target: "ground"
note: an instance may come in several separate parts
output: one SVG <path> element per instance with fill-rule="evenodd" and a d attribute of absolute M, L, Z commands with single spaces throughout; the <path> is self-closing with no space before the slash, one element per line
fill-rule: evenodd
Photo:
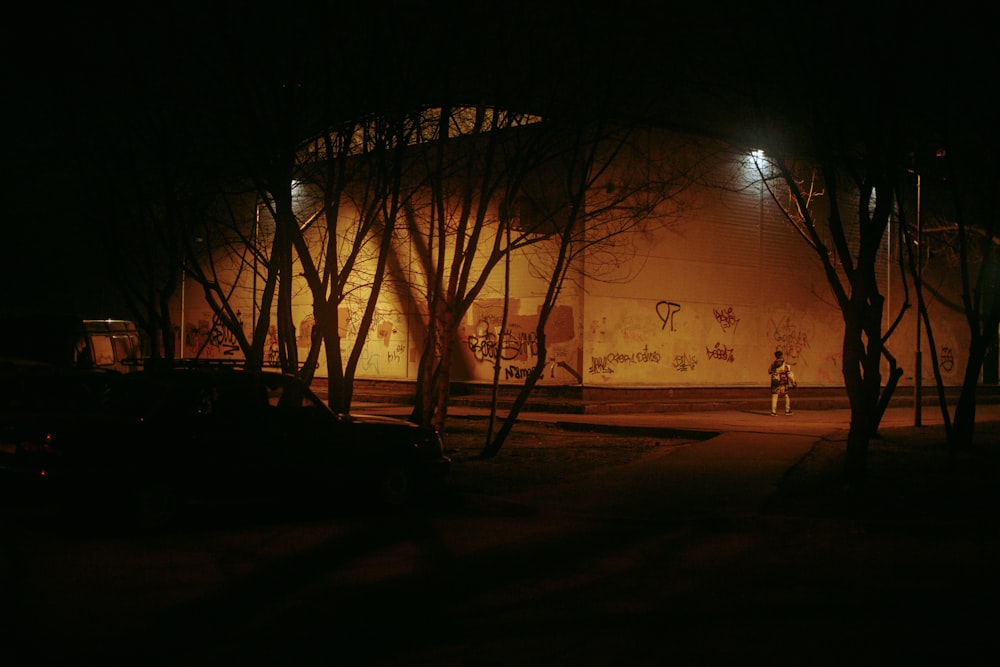
<path fill-rule="evenodd" d="M 848 515 L 878 519 L 989 518 L 1000 503 L 1000 423 L 978 424 L 974 444 L 953 454 L 946 447 L 943 426 L 932 426 L 885 429 L 870 444 L 866 488 L 846 489 L 841 476 L 847 431 L 818 440 L 808 455 L 786 473 L 764 511 L 783 514 Z M 520 422 L 496 456 L 484 459 L 480 457 L 485 442 L 485 419 L 452 418 L 445 433 L 446 452 L 454 461 L 450 484 L 456 489 L 495 495 L 514 493 L 588 474 L 602 467 L 627 464 L 663 448 L 695 442 L 694 438 L 634 434 L 623 428 L 614 433 L 566 428 L 556 423 Z"/>
<path fill-rule="evenodd" d="M 810 453 L 783 479 L 774 505 L 777 510 L 801 514 L 848 514 L 875 520 L 916 521 L 947 520 L 993 520 L 1000 497 L 1000 424 L 992 422 L 977 425 L 974 444 L 953 452 L 946 445 L 944 430 L 941 426 L 886 429 L 870 445 L 864 489 L 846 489 L 840 474 L 843 466 L 846 432 L 832 438 L 818 441 Z"/>
<path fill-rule="evenodd" d="M 449 483 L 456 490 L 473 490 L 490 495 L 500 495 L 528 490 L 533 487 L 565 481 L 603 467 L 631 463 L 660 447 L 675 446 L 688 440 L 679 438 L 632 435 L 625 431 L 613 433 L 566 428 L 555 423 L 535 422 L 522 422 L 517 425 L 497 455 L 489 458 L 480 458 L 485 442 L 485 419 L 452 418 L 444 435 L 446 453 L 454 461 Z"/>

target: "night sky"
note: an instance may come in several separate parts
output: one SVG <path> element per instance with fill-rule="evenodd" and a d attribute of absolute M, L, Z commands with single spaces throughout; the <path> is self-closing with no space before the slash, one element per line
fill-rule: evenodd
<path fill-rule="evenodd" d="M 4 87 L 8 118 L 3 180 L 7 203 L 1 254 L 4 308 L 48 302 L 48 307 L 84 310 L 95 316 L 124 315 L 111 287 L 99 279 L 101 206 L 84 184 L 102 171 L 95 146 L 112 145 L 150 108 L 166 109 L 207 126 L 225 121 L 233 81 L 281 79 L 336 79 L 355 104 L 372 107 L 410 97 L 418 103 L 432 90 L 552 91 L 574 74 L 609 75 L 642 106 L 659 97 L 659 109 L 675 114 L 688 99 L 684 85 L 693 81 L 704 95 L 698 117 L 740 124 L 740 108 L 725 97 L 729 89 L 795 92 L 810 79 L 831 73 L 847 97 L 862 105 L 886 103 L 870 96 L 869 82 L 891 75 L 896 104 L 932 106 L 949 97 L 973 119 L 996 107 L 983 107 L 995 89 L 996 16 L 963 12 L 960 4 L 949 3 L 947 17 L 900 3 L 901 11 L 880 17 L 839 4 L 836 12 L 770 3 L 712 3 L 708 6 L 620 1 L 589 10 L 568 9 L 566 3 L 516 2 L 455 4 L 461 13 L 443 10 L 440 3 L 385 2 L 375 8 L 344 10 L 339 2 L 302 5 L 238 3 L 172 3 L 112 10 L 81 6 L 29 9 L 4 25 Z"/>

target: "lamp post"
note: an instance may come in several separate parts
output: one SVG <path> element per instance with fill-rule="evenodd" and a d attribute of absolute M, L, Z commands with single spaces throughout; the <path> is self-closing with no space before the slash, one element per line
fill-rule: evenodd
<path fill-rule="evenodd" d="M 914 382 L 914 426 L 921 427 L 922 411 L 922 361 L 921 338 L 921 322 L 923 306 L 922 287 L 922 243 L 921 192 L 921 181 L 919 171 L 916 175 L 916 206 L 917 228 L 917 283 L 918 305 L 916 328 L 916 344 Z"/>
<path fill-rule="evenodd" d="M 252 231 L 253 261 L 252 307 L 251 332 L 251 346 L 255 339 L 256 325 L 258 317 L 258 306 L 257 302 L 258 284 L 258 243 L 260 220 L 260 202 L 255 200 L 255 218 Z"/>
<path fill-rule="evenodd" d="M 187 273 L 186 266 L 182 266 L 181 271 L 181 306 L 180 321 L 179 344 L 179 359 L 184 361 L 185 357 L 186 317 L 186 311 L 187 307 L 186 298 L 186 277 Z"/>

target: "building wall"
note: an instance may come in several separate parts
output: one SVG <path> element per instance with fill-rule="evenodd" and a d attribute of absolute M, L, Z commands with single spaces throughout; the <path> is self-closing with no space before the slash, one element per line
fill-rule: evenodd
<path fill-rule="evenodd" d="M 732 155 L 712 166 L 724 187 L 687 187 L 674 203 L 682 213 L 635 245 L 635 251 L 621 267 L 619 281 L 584 261 L 580 275 L 567 283 L 546 330 L 548 353 L 542 384 L 620 387 L 694 387 L 763 385 L 774 350 L 782 350 L 804 386 L 841 386 L 843 322 L 818 259 L 747 170 L 745 156 Z M 519 384 L 538 361 L 537 318 L 546 283 L 542 247 L 513 256 L 511 276 L 512 296 L 506 328 L 502 328 L 503 266 L 499 266 L 483 293 L 461 321 L 452 379 L 459 381 L 489 382 L 499 357 L 501 382 Z M 385 288 L 370 330 L 359 330 L 366 293 L 363 288 L 350 296 L 339 311 L 345 356 L 359 335 L 366 340 L 357 375 L 361 378 L 414 380 L 424 331 L 420 305 L 419 243 L 401 234 L 396 249 L 394 281 Z M 946 300 L 928 296 L 940 368 L 947 385 L 960 384 L 969 334 L 961 314 L 946 302 L 958 294 L 953 267 L 930 264 L 923 275 Z M 184 356 L 240 357 L 231 336 L 213 326 L 211 310 L 195 297 L 186 301 Z M 915 305 L 913 289 L 906 290 L 899 275 L 894 229 L 890 229 L 881 257 L 882 289 L 887 299 L 885 327 L 890 326 L 907 299 Z M 908 308 L 889 341 L 889 348 L 905 371 L 903 384 L 912 383 L 916 348 L 915 307 Z M 299 333 L 300 358 L 305 358 L 312 322 L 308 292 L 299 283 L 294 311 Z M 241 311 L 249 334 L 253 293 L 243 276 Z M 924 383 L 934 382 L 927 336 L 923 332 Z M 653 144 L 669 146 L 670 135 L 655 135 Z M 326 357 L 322 354 L 317 375 L 325 375 Z"/>
<path fill-rule="evenodd" d="M 651 243 L 639 274 L 627 285 L 592 283 L 587 284 L 585 370 L 587 384 L 617 386 L 640 385 L 697 386 L 763 384 L 766 380 L 766 369 L 776 349 L 781 349 L 803 382 L 813 385 L 842 383 L 840 367 L 839 311 L 831 305 L 818 260 L 796 235 L 765 192 L 756 186 L 751 189 L 703 189 L 688 193 L 687 214 Z"/>

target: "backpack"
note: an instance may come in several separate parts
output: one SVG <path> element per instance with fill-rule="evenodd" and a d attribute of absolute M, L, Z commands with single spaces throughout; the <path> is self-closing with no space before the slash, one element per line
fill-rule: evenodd
<path fill-rule="evenodd" d="M 784 386 L 790 389 L 797 387 L 797 381 L 795 380 L 790 367 L 786 362 L 783 363 L 775 367 L 774 367 L 772 375 L 772 386 Z"/>

